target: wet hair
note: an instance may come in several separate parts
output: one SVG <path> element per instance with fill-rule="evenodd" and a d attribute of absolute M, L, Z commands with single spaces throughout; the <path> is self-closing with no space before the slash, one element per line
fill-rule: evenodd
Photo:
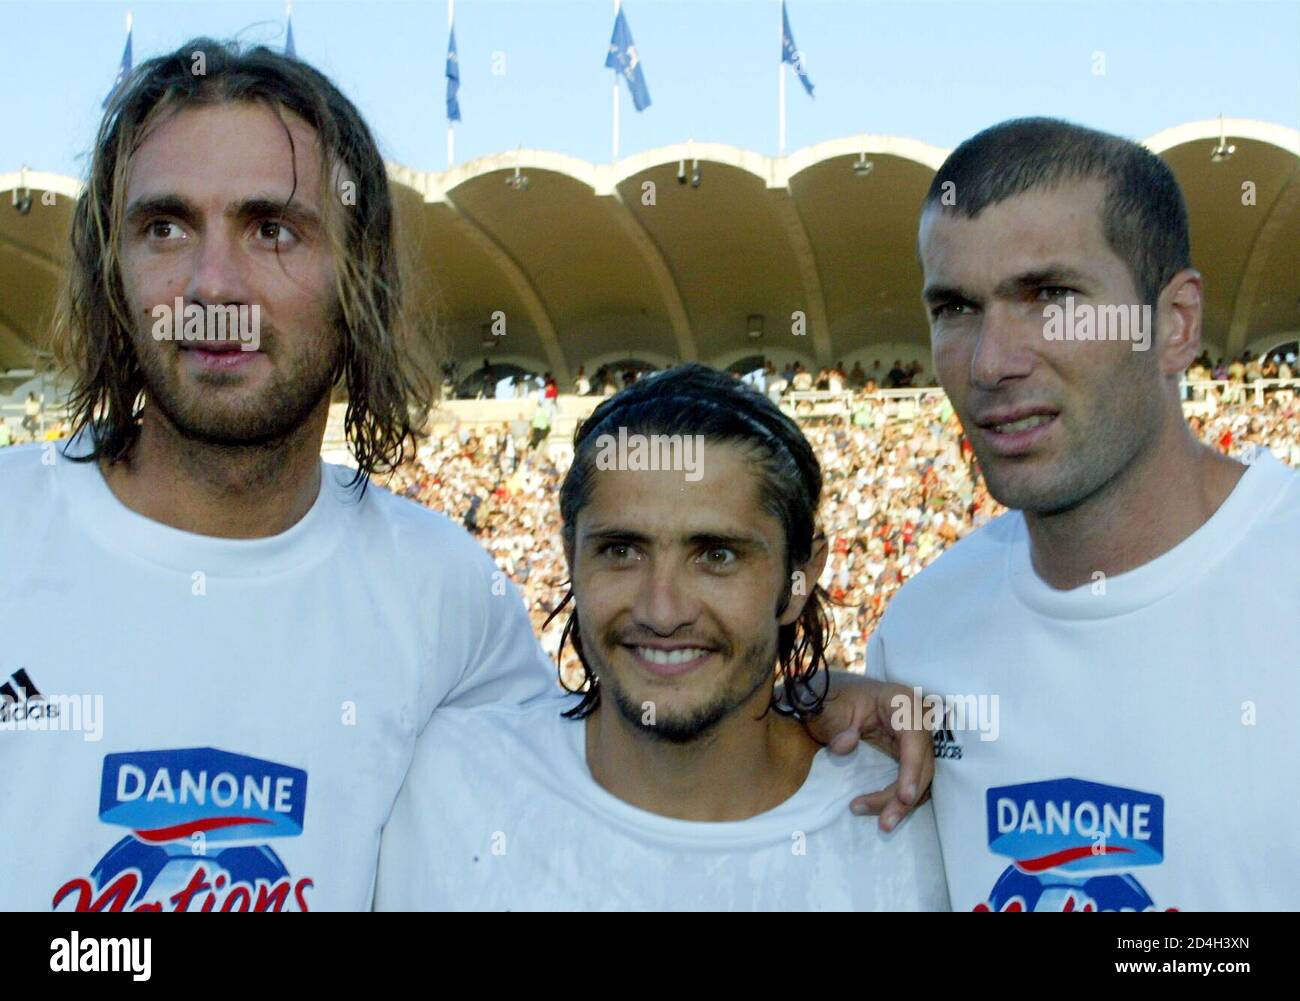
<path fill-rule="evenodd" d="M 1176 273 L 1191 266 L 1188 216 L 1182 193 L 1170 167 L 1154 153 L 1130 140 L 1052 118 L 1039 117 L 1011 120 L 992 126 L 957 146 L 933 178 L 922 207 L 924 211 L 932 207 L 973 220 L 987 207 L 1032 190 L 1055 187 L 1073 181 L 1101 180 L 1107 188 L 1102 210 L 1103 233 L 1111 250 L 1126 264 L 1143 302 L 1154 306 L 1161 290 Z"/>
<path fill-rule="evenodd" d="M 560 508 L 563 538 L 570 552 L 575 551 L 576 524 L 580 511 L 589 503 L 597 471 L 598 438 L 625 428 L 628 435 L 700 435 L 705 442 L 738 445 L 754 456 L 753 470 L 760 480 L 760 495 L 765 508 L 783 524 L 785 543 L 785 588 L 773 615 L 783 614 L 793 596 L 795 568 L 810 560 L 815 543 L 823 537 L 815 525 L 822 489 L 822 471 L 814 451 L 797 424 L 764 395 L 724 373 L 693 362 L 649 375 L 602 402 L 574 433 L 574 460 L 560 488 Z M 824 655 L 831 635 L 830 597 L 816 581 L 805 583 L 808 598 L 797 621 L 778 627 L 778 663 L 785 694 L 780 702 L 773 691 L 772 709 L 802 718 L 821 711 L 829 681 Z M 584 693 L 581 702 L 564 715 L 583 719 L 600 705 L 600 684 L 583 651 L 576 602 L 561 633 L 560 652 L 570 638 L 584 670 L 584 684 L 568 691 Z M 550 623 L 574 598 L 572 587 L 546 621 Z"/>
<path fill-rule="evenodd" d="M 334 314 L 342 332 L 342 348 L 333 384 L 345 383 L 348 397 L 344 428 L 358 467 L 354 484 L 364 485 L 367 474 L 391 471 L 407 457 L 437 392 L 437 357 L 430 338 L 420 336 L 403 276 L 409 265 L 398 252 L 393 200 L 384 163 L 368 127 L 353 104 L 324 75 L 306 63 L 261 46 L 245 50 L 237 43 L 197 37 L 174 51 L 139 65 L 112 97 L 98 131 L 88 181 L 75 206 L 71 234 L 71 260 L 61 288 L 53 332 L 57 355 L 75 379 L 68 404 L 73 436 L 88 426 L 93 429 L 93 451 L 69 458 L 127 461 L 138 438 L 145 378 L 133 344 L 120 262 L 127 178 L 131 159 L 161 120 L 178 111 L 234 103 L 265 105 L 284 123 L 293 158 L 294 195 L 298 181 L 298 154 L 283 113 L 291 112 L 316 131 L 321 169 L 323 223 L 335 263 Z M 350 198 L 336 197 L 332 187 L 351 184 Z"/>

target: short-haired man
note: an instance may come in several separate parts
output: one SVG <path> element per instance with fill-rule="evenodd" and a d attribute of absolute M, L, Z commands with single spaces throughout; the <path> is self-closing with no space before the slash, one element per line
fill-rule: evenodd
<path fill-rule="evenodd" d="M 61 332 L 76 381 L 74 436 L 67 445 L 8 449 L 0 457 L 1 554 L 0 596 L 0 752 L 7 806 L 0 828 L 0 907 L 8 909 L 217 911 L 363 909 L 370 905 L 380 834 L 419 734 L 436 706 L 523 699 L 553 685 L 517 592 L 466 533 L 443 517 L 363 482 L 401 460 L 430 387 L 414 365 L 402 312 L 389 187 L 377 146 L 353 105 L 313 68 L 262 48 L 246 51 L 200 38 L 140 67 L 108 110 L 76 213 Z M 359 472 L 322 464 L 320 453 L 332 386 L 349 391 L 347 429 Z M 235 307 L 238 332 L 209 322 L 208 307 Z"/>
<path fill-rule="evenodd" d="M 1202 278 L 1191 266 L 1186 210 L 1177 182 L 1162 160 L 1134 143 L 1055 120 L 1027 119 L 996 125 L 959 146 L 935 175 L 921 215 L 919 242 L 935 369 L 967 432 L 993 496 L 1014 510 L 958 544 L 899 591 L 868 647 L 868 670 L 924 687 L 923 710 L 939 718 L 936 808 L 953 906 L 966 910 L 1293 909 L 1300 900 L 1298 773 L 1292 716 L 1300 700 L 1300 659 L 1267 628 L 1241 630 L 1240 623 L 1294 621 L 1300 606 L 1300 478 L 1265 451 L 1248 468 L 1197 442 L 1182 415 L 1179 376 L 1201 351 Z M 985 697 L 1000 700 L 1000 736 L 989 742 L 965 731 L 960 717 Z"/>
<path fill-rule="evenodd" d="M 848 758 L 830 757 L 795 718 L 776 707 L 775 683 L 783 680 L 787 701 L 814 715 L 824 694 L 827 615 L 818 581 L 827 557 L 826 540 L 815 524 L 821 489 L 821 468 L 803 433 L 770 399 L 733 378 L 696 364 L 643 378 L 597 408 L 575 437 L 575 457 L 560 492 L 562 528 L 574 607 L 565 629 L 588 675 L 584 692 L 525 706 L 440 710 L 423 735 L 382 844 L 375 906 L 384 909 L 916 910 L 949 907 L 931 806 L 926 803 L 890 834 L 849 814 L 856 791 L 892 782 L 897 766 L 879 751 L 858 745 Z"/>

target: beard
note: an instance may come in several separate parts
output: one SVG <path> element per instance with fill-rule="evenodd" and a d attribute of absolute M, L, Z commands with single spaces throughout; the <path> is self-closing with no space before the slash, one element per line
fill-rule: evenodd
<path fill-rule="evenodd" d="M 690 743 L 705 736 L 719 724 L 749 702 L 764 685 L 774 686 L 777 649 L 775 640 L 765 639 L 742 648 L 738 661 L 742 669 L 731 678 L 721 691 L 714 693 L 706 700 L 673 713 L 665 713 L 656 709 L 653 726 L 643 723 L 645 708 L 643 703 L 652 699 L 637 699 L 619 683 L 617 673 L 610 669 L 602 651 L 615 648 L 624 642 L 619 636 L 605 636 L 605 645 L 583 643 L 584 650 L 593 650 L 591 669 L 600 682 L 602 701 L 607 697 L 624 720 L 652 738 L 679 745 Z M 725 661 L 730 661 L 729 652 L 734 648 L 728 645 L 718 651 Z"/>
<path fill-rule="evenodd" d="M 271 329 L 260 345 L 272 364 L 270 375 L 255 393 L 239 391 L 242 375 L 217 371 L 196 373 L 190 380 L 182 376 L 180 352 L 171 342 L 156 344 L 145 332 L 138 335 L 135 345 L 147 399 L 184 438 L 200 444 L 223 447 L 250 447 L 275 445 L 303 426 L 320 402 L 332 389 L 342 350 L 340 317 L 335 307 L 325 328 L 335 336 L 318 338 L 306 337 L 301 351 L 287 360 L 289 369 L 283 373 L 275 364 L 281 341 Z"/>

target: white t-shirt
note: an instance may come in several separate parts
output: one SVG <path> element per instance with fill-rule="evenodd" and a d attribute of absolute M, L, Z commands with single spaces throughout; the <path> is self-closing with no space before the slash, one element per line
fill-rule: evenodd
<path fill-rule="evenodd" d="M 931 806 L 923 806 L 891 835 L 881 835 L 875 819 L 852 816 L 847 806 L 855 796 L 889 785 L 898 770 L 892 760 L 867 746 L 842 759 L 818 751 L 804 785 L 782 804 L 753 818 L 731 822 L 693 822 L 656 815 L 622 801 L 594 782 L 586 763 L 584 722 L 560 718 L 577 700 L 565 695 L 520 706 L 440 710 L 418 743 L 411 769 L 384 835 L 376 894 L 376 909 L 531 910 L 941 910 L 949 908 Z"/>
<path fill-rule="evenodd" d="M 939 695 L 965 697 L 935 736 L 938 761 L 933 791 L 952 901 L 956 909 L 1255 910 L 1300 908 L 1300 770 L 1294 721 L 1300 702 L 1300 647 L 1277 631 L 1300 620 L 1300 476 L 1263 452 L 1212 517 L 1181 544 L 1140 568 L 1067 591 L 1053 590 L 1033 572 L 1023 514 L 1005 514 L 949 550 L 897 593 L 868 647 L 868 672 Z M 1132 513 L 1132 517 L 1159 518 L 1155 510 Z"/>
<path fill-rule="evenodd" d="M 369 908 L 380 836 L 421 732 L 437 705 L 521 700 L 553 689 L 553 671 L 535 641 L 519 595 L 465 531 L 442 516 L 371 485 L 360 500 L 345 486 L 350 470 L 322 464 L 322 489 L 308 513 L 286 532 L 264 539 L 230 540 L 185 533 L 137 515 L 115 498 L 95 465 L 71 462 L 53 445 L 7 449 L 0 460 L 0 695 L 0 762 L 4 788 L 0 843 L 0 909 L 138 908 L 324 910 Z"/>

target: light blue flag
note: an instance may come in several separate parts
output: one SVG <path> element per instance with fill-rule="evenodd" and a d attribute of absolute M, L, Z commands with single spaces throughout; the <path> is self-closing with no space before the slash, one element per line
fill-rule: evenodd
<path fill-rule="evenodd" d="M 804 69 L 802 59 L 793 39 L 785 4 L 783 0 L 782 5 L 783 28 L 782 37 L 782 62 L 791 64 L 809 96 L 813 96 L 814 87 L 808 75 Z"/>
<path fill-rule="evenodd" d="M 605 63 L 606 67 L 616 70 L 626 81 L 637 112 L 642 111 L 652 103 L 641 67 L 639 57 L 624 12 L 620 6 L 615 22 L 614 29 Z"/>
<path fill-rule="evenodd" d="M 446 62 L 445 74 L 447 83 L 446 88 L 446 100 L 447 116 L 449 121 L 461 121 L 461 116 L 458 98 L 460 82 L 457 48 L 453 25 L 450 31 L 449 44 Z"/>
<path fill-rule="evenodd" d="M 106 108 L 121 87 L 133 69 L 132 44 L 133 27 L 128 33 L 119 68 L 112 87 L 101 104 L 101 108 Z"/>

